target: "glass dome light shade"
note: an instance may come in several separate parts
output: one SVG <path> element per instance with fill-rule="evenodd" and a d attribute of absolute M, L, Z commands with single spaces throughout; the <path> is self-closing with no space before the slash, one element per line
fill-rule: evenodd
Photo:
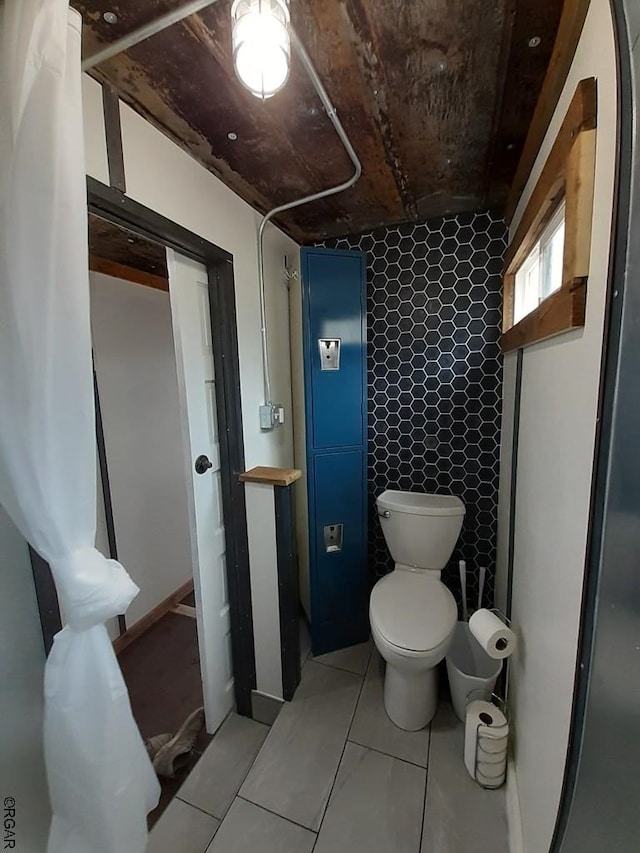
<path fill-rule="evenodd" d="M 282 88 L 288 79 L 290 54 L 289 11 L 286 0 L 235 0 L 232 7 L 232 38 L 235 71 L 241 83 L 257 97 L 264 99 L 269 98 Z"/>

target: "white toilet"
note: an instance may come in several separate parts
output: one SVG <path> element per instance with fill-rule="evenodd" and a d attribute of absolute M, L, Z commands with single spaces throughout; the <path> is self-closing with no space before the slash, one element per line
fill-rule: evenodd
<path fill-rule="evenodd" d="M 411 731 L 418 730 L 429 724 L 436 712 L 438 692 L 436 665 L 445 657 L 451 642 L 458 615 L 456 600 L 440 579 L 442 569 L 446 566 L 460 534 L 465 511 L 464 505 L 458 497 L 387 490 L 379 496 L 376 503 L 386 543 L 395 562 L 395 569 L 376 583 L 370 597 L 370 622 L 375 645 L 386 662 L 384 701 L 387 714 L 398 727 Z"/>

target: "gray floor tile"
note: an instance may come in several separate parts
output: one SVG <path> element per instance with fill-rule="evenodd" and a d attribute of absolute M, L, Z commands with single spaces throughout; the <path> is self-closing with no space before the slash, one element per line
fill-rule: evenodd
<path fill-rule="evenodd" d="M 328 665 L 364 676 L 371 656 L 372 648 L 372 642 L 370 639 L 368 642 L 356 645 L 332 652 L 313 658 L 314 661 Z"/>
<path fill-rule="evenodd" d="M 242 799 L 237 798 L 230 809 L 207 853 L 311 853 L 316 838 L 315 834 Z"/>
<path fill-rule="evenodd" d="M 218 818 L 224 817 L 269 731 L 268 727 L 255 721 L 232 713 L 218 731 L 207 749 L 179 790 L 177 796 L 181 799 L 197 807 Z"/>
<path fill-rule="evenodd" d="M 275 722 L 259 755 L 240 791 L 240 796 L 304 826 L 315 830 L 319 827 L 336 773 L 361 685 L 362 679 L 350 673 L 308 661 L 304 668 L 301 683 L 291 703 L 286 704 Z"/>
<path fill-rule="evenodd" d="M 464 728 L 455 715 L 449 702 L 442 701 L 432 725 L 425 817 L 421 853 L 509 853 L 508 834 L 504 788 L 492 791 L 484 790 L 471 779 L 466 770 L 463 758 Z"/>
<path fill-rule="evenodd" d="M 429 747 L 429 728 L 416 732 L 406 732 L 396 726 L 388 717 L 384 709 L 383 698 L 383 685 L 384 681 L 383 662 L 378 653 L 374 651 L 368 669 L 363 689 L 349 735 L 350 741 L 378 750 L 392 756 L 426 767 Z"/>
<path fill-rule="evenodd" d="M 399 853 L 419 853 L 426 773 L 424 769 L 348 742 L 329 805 L 318 838 L 315 853 Z"/>
<path fill-rule="evenodd" d="M 216 831 L 220 825 L 220 821 L 185 803 L 178 799 L 174 798 L 154 827 L 150 834 L 146 853 L 205 853 Z"/>

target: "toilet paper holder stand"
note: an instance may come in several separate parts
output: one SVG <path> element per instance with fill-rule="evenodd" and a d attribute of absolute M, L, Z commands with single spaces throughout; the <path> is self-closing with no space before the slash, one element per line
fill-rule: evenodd
<path fill-rule="evenodd" d="M 480 690 L 474 690 L 469 693 L 467 697 L 467 704 L 474 700 L 470 698 L 474 693 L 488 701 L 495 705 L 504 715 L 507 722 L 507 727 L 509 724 L 509 716 L 508 707 L 504 699 L 495 693 L 491 693 L 488 700 L 486 697 L 486 691 Z M 483 788 L 489 790 L 495 790 L 505 783 L 506 774 L 499 786 L 488 786 L 484 784 L 478 779 L 477 774 L 479 759 L 478 755 L 479 745 L 479 729 L 484 724 L 481 719 L 476 728 L 476 739 L 474 761 L 474 770 L 473 779 Z M 498 741 L 499 737 L 493 737 L 489 732 L 482 735 Z M 507 733 L 507 750 L 508 748 L 508 731 Z"/>
<path fill-rule="evenodd" d="M 505 623 L 507 627 L 515 633 L 515 630 L 511 619 L 508 617 L 501 611 L 497 608 L 491 608 L 490 611 Z"/>
<path fill-rule="evenodd" d="M 513 625 L 512 620 L 508 617 L 498 608 L 489 608 L 490 612 L 494 614 L 500 618 L 509 628 L 513 630 Z"/>

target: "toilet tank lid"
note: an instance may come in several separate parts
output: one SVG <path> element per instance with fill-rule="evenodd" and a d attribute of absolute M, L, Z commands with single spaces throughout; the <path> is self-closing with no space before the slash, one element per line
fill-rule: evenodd
<path fill-rule="evenodd" d="M 465 512 L 465 506 L 459 498 L 451 495 L 441 495 L 413 492 L 386 490 L 377 499 L 377 506 L 382 509 L 416 515 L 431 516 L 463 516 Z"/>

